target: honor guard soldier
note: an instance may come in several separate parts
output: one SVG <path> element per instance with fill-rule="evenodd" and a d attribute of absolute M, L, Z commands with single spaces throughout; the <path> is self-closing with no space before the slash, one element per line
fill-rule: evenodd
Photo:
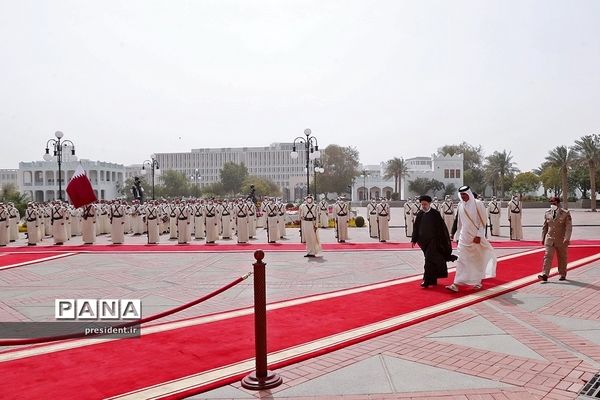
<path fill-rule="evenodd" d="M 248 209 L 246 203 L 240 199 L 234 206 L 235 214 L 238 243 L 247 243 L 249 239 L 248 222 Z"/>
<path fill-rule="evenodd" d="M 251 199 L 247 199 L 246 202 L 248 210 L 248 226 L 249 238 L 251 239 L 255 237 L 256 235 L 257 215 L 256 209 L 256 205 Z"/>
<path fill-rule="evenodd" d="M 267 202 L 265 209 L 267 221 L 266 220 L 267 232 L 267 238 L 269 243 L 275 243 L 280 238 L 278 220 L 278 210 L 277 206 L 273 200 Z"/>
<path fill-rule="evenodd" d="M 176 209 L 177 221 L 177 236 L 179 244 L 187 244 L 189 239 L 188 234 L 190 227 L 190 217 L 191 213 L 185 202 L 181 201 Z"/>
<path fill-rule="evenodd" d="M 329 215 L 328 204 L 327 200 L 323 197 L 320 201 L 319 203 L 318 210 L 319 214 L 318 219 L 319 217 L 319 223 L 320 227 L 325 229 L 330 227 L 329 226 Z"/>
<path fill-rule="evenodd" d="M 81 234 L 81 218 L 82 212 L 81 208 L 75 208 L 71 210 L 71 235 L 74 236 L 80 236 Z"/>
<path fill-rule="evenodd" d="M 231 206 L 228 200 L 224 200 L 221 206 L 221 230 L 222 230 L 221 234 L 223 239 L 231 239 L 232 233 L 232 211 Z"/>
<path fill-rule="evenodd" d="M 38 213 L 35 206 L 33 202 L 29 202 L 25 211 L 25 215 L 27 230 L 28 245 L 32 246 L 37 244 L 39 240 L 39 224 L 38 222 L 39 218 Z"/>
<path fill-rule="evenodd" d="M 196 202 L 193 207 L 194 217 L 194 236 L 196 240 L 204 239 L 205 235 L 205 227 L 204 204 L 204 200 Z"/>
<path fill-rule="evenodd" d="M 453 202 L 450 195 L 446 195 L 444 201 L 441 205 L 441 214 L 448 230 L 451 233 L 454 222 L 455 217 L 454 212 L 454 207 Z"/>
<path fill-rule="evenodd" d="M 285 238 L 286 234 L 286 228 L 285 215 L 286 211 L 285 206 L 281 199 L 277 199 L 278 222 L 280 239 L 281 239 Z"/>
<path fill-rule="evenodd" d="M 380 242 L 385 242 L 390 239 L 389 223 L 391 215 L 389 204 L 384 197 L 377 205 L 376 211 L 377 215 L 377 220 L 378 238 Z"/>
<path fill-rule="evenodd" d="M 9 242 L 9 220 L 7 207 L 2 203 L 0 203 L 0 246 L 6 246 Z"/>
<path fill-rule="evenodd" d="M 522 221 L 522 204 L 517 195 L 514 195 L 511 200 L 508 204 L 508 219 L 510 227 L 510 240 L 523 240 Z"/>
<path fill-rule="evenodd" d="M 159 223 L 159 208 L 156 201 L 149 201 L 145 208 L 145 213 L 147 228 L 148 244 L 157 244 L 160 238 Z"/>
<path fill-rule="evenodd" d="M 435 211 L 440 211 L 441 205 L 441 203 L 436 196 L 434 196 L 431 204 L 431 208 L 437 210 Z"/>
<path fill-rule="evenodd" d="M 10 242 L 13 242 L 17 240 L 19 235 L 18 224 L 20 219 L 20 215 L 18 210 L 11 201 L 7 208 L 9 219 L 9 234 Z"/>
<path fill-rule="evenodd" d="M 123 204 L 121 204 L 119 200 L 115 200 L 112 204 L 110 209 L 111 231 L 111 239 L 113 244 L 122 244 L 124 241 L 124 224 L 125 208 Z"/>
<path fill-rule="evenodd" d="M 83 207 L 82 220 L 82 240 L 84 244 L 93 244 L 95 241 L 96 234 L 95 230 L 96 226 L 96 206 L 93 204 L 89 204 Z"/>
<path fill-rule="evenodd" d="M 499 236 L 500 234 L 501 208 L 495 196 L 494 195 L 488 205 L 488 216 L 490 225 L 491 235 L 494 236 Z"/>
<path fill-rule="evenodd" d="M 207 203 L 205 210 L 205 221 L 206 239 L 206 243 L 215 243 L 216 240 L 218 240 L 218 225 L 217 220 L 219 217 L 218 213 L 218 209 L 216 205 L 211 198 Z"/>
<path fill-rule="evenodd" d="M 63 245 L 66 240 L 67 240 L 66 233 L 64 217 L 66 209 L 62 205 L 60 201 L 56 201 L 53 207 L 51 216 L 52 220 L 52 235 L 56 246 L 57 245 Z"/>
<path fill-rule="evenodd" d="M 378 238 L 377 211 L 377 207 L 378 203 L 375 199 L 371 199 L 371 200 L 367 205 L 367 212 L 369 227 L 369 236 L 372 238 Z"/>
<path fill-rule="evenodd" d="M 341 196 L 337 201 L 334 207 L 334 215 L 336 219 L 336 223 L 337 241 L 340 243 L 344 243 L 348 238 L 348 228 L 349 212 L 348 205 Z"/>
<path fill-rule="evenodd" d="M 408 198 L 405 203 L 403 208 L 405 223 L 405 228 L 406 236 L 408 237 L 412 237 L 413 228 L 412 211 L 411 205 L 412 201 L 412 199 Z"/>
<path fill-rule="evenodd" d="M 99 205 L 100 209 L 98 220 L 98 228 L 97 233 L 100 234 L 104 234 L 108 233 L 109 229 L 108 228 L 110 223 L 109 216 L 109 208 L 108 203 L 107 205 L 103 199 Z"/>
<path fill-rule="evenodd" d="M 301 225 L 301 235 L 306 243 L 307 253 L 304 257 L 314 257 L 321 251 L 321 247 L 319 241 L 317 229 L 317 217 L 320 210 L 315 204 L 312 195 L 309 194 L 305 199 L 305 202 L 300 207 L 299 214 Z"/>

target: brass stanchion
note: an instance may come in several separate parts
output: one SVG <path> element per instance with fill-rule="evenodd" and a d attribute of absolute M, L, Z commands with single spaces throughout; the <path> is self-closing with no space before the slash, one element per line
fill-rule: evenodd
<path fill-rule="evenodd" d="M 256 261 L 253 265 L 254 269 L 254 308 L 255 330 L 255 350 L 256 370 L 242 379 L 241 383 L 242 387 L 251 390 L 263 390 L 273 388 L 280 385 L 284 382 L 281 377 L 275 373 L 267 369 L 267 335 L 266 312 L 266 295 L 265 268 L 266 264 L 261 261 L 264 259 L 264 251 L 258 250 L 253 253 Z"/>

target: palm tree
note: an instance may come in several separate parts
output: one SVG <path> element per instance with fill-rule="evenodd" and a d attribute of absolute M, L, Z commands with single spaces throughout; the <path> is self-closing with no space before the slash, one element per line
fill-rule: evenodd
<path fill-rule="evenodd" d="M 591 198 L 591 211 L 596 213 L 596 179 L 595 181 L 597 165 L 600 164 L 600 135 L 596 134 L 594 135 L 590 135 L 584 136 L 578 140 L 576 140 L 573 149 L 578 152 L 578 161 L 582 164 L 587 166 L 590 178 Z"/>
<path fill-rule="evenodd" d="M 384 179 L 390 179 L 393 177 L 395 181 L 395 185 L 394 189 L 396 193 L 399 193 L 399 182 L 401 188 L 401 180 L 407 176 L 408 176 L 408 167 L 403 158 L 398 158 L 396 157 L 386 162 L 384 173 Z"/>
<path fill-rule="evenodd" d="M 577 154 L 573 149 L 570 149 L 565 146 L 558 146 L 550 151 L 546 159 L 551 166 L 558 168 L 561 176 L 562 191 L 563 203 L 565 208 L 568 208 L 568 172 L 576 160 Z"/>
<path fill-rule="evenodd" d="M 512 161 L 512 156 L 510 151 L 503 150 L 502 152 L 495 151 L 493 154 L 487 157 L 486 174 L 489 178 L 496 178 L 499 182 L 501 195 L 503 198 L 505 194 L 504 185 L 504 178 L 507 176 L 512 176 L 519 171 L 519 170 Z"/>

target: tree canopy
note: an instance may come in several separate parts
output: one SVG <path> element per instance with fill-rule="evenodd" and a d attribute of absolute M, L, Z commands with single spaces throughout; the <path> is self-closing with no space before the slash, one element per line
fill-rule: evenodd
<path fill-rule="evenodd" d="M 226 193 L 231 194 L 236 194 L 241 192 L 244 181 L 248 176 L 248 171 L 244 163 L 238 164 L 231 162 L 225 162 L 220 172 L 220 179 L 224 189 Z"/>
<path fill-rule="evenodd" d="M 324 168 L 324 172 L 318 176 L 319 182 L 319 190 L 325 192 L 344 193 L 348 192 L 348 186 L 351 186 L 355 177 L 359 175 L 358 167 L 359 165 L 359 153 L 357 149 L 353 147 L 344 147 L 333 144 L 328 146 L 322 151 L 321 160 L 321 164 Z"/>

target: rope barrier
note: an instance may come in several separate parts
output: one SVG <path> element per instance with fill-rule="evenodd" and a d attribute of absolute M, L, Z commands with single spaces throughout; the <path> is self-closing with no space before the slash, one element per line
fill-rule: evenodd
<path fill-rule="evenodd" d="M 253 274 L 249 271 L 248 273 L 238 278 L 226 285 L 198 299 L 182 305 L 148 317 L 117 325 L 114 326 L 113 329 L 125 328 L 139 325 L 162 318 L 166 316 L 171 315 L 186 309 L 203 302 L 227 290 L 243 281 Z M 86 338 L 106 335 L 111 333 L 98 333 L 86 334 L 82 332 L 76 333 L 49 337 L 18 339 L 12 339 L 0 340 L 0 346 L 5 346 L 24 345 L 45 343 L 63 340 L 81 338 L 85 337 Z"/>

